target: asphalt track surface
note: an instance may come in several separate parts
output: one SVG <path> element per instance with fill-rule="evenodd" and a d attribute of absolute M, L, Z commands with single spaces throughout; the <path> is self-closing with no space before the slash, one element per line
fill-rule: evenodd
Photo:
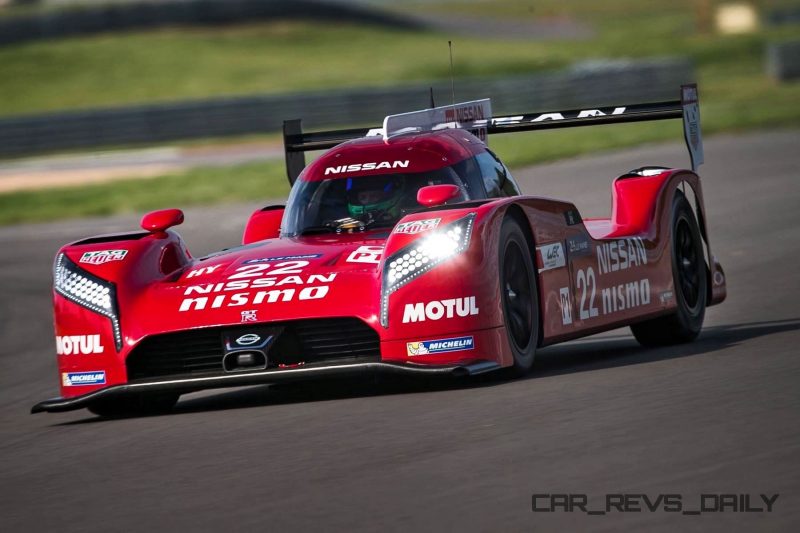
<path fill-rule="evenodd" d="M 51 259 L 60 243 L 84 235 L 134 227 L 136 216 L 0 228 L 0 528 L 4 531 L 156 531 L 413 530 L 486 531 L 635 530 L 800 531 L 800 285 L 797 267 L 800 256 L 800 131 L 707 138 L 703 172 L 712 244 L 728 275 L 729 299 L 708 311 L 703 335 L 693 344 L 661 349 L 641 349 L 625 329 L 543 350 L 529 379 L 454 384 L 343 382 L 274 388 L 263 386 L 184 396 L 173 415 L 107 421 L 84 412 L 28 415 L 31 404 L 58 393 L 49 299 Z M 608 212 L 610 177 L 645 163 L 683 166 L 687 160 L 682 144 L 673 143 L 536 167 L 516 173 L 526 193 L 572 198 L 587 217 Z M 771 513 L 714 513 L 692 516 L 662 511 L 589 516 L 580 512 L 532 512 L 532 493 L 587 493 L 590 509 L 602 509 L 607 493 L 682 494 L 685 509 L 698 508 L 700 493 L 751 494 L 780 494 Z M 196 254 L 236 243 L 251 205 L 188 211 L 183 233 Z"/>

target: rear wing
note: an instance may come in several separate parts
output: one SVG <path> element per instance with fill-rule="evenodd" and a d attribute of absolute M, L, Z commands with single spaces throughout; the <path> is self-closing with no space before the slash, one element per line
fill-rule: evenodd
<path fill-rule="evenodd" d="M 684 127 L 684 136 L 692 163 L 692 169 L 696 171 L 703 162 L 703 152 L 699 113 L 698 93 L 696 84 L 681 86 L 681 100 L 668 101 L 591 109 L 577 109 L 544 113 L 523 113 L 489 118 L 470 116 L 469 123 L 430 121 L 431 116 L 451 116 L 453 109 L 466 109 L 482 105 L 485 110 L 488 100 L 471 102 L 386 117 L 383 128 L 359 128 L 303 133 L 301 119 L 283 121 L 283 133 L 286 168 L 289 181 L 292 185 L 305 167 L 305 156 L 303 152 L 329 149 L 346 141 L 372 135 L 381 135 L 387 138 L 402 132 L 389 131 L 389 125 L 393 119 L 401 118 L 408 131 L 412 130 L 406 117 L 414 115 L 425 117 L 415 130 L 422 131 L 446 127 L 464 127 L 477 132 L 480 138 L 495 134 L 550 129 L 671 119 L 682 119 Z"/>

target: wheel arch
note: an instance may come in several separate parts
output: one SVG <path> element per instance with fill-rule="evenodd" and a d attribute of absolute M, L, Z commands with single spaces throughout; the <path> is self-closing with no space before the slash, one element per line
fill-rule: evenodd
<path fill-rule="evenodd" d="M 668 222 L 671 217 L 673 201 L 677 192 L 685 196 L 695 216 L 703 243 L 704 259 L 706 267 L 707 289 L 706 299 L 708 306 L 722 302 L 726 296 L 725 276 L 721 266 L 712 252 L 707 225 L 707 217 L 701 181 L 699 175 L 689 170 L 663 167 L 642 167 L 615 178 L 612 194 L 612 219 L 616 222 L 629 222 L 631 217 L 635 220 L 631 227 L 624 228 L 624 224 L 618 224 L 623 233 L 635 233 L 646 232 L 654 236 L 655 229 L 669 227 Z M 621 213 L 620 206 L 633 206 L 633 217 L 628 213 Z M 660 184 L 654 188 L 649 188 L 649 183 Z M 652 215 L 647 216 L 646 212 L 652 209 Z M 649 175 L 643 171 L 655 171 Z"/>
<path fill-rule="evenodd" d="M 537 292 L 537 331 L 536 346 L 541 348 L 543 337 L 543 312 L 541 295 L 539 292 L 541 285 L 541 280 L 538 270 L 536 252 L 536 243 L 531 222 L 520 205 L 515 203 L 509 203 L 502 218 L 509 217 L 513 219 L 520 225 L 532 256 L 532 260 L 534 267 L 534 274 Z"/>

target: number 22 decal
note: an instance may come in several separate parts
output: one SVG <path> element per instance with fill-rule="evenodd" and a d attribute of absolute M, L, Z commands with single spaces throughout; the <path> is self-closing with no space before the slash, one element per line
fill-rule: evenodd
<path fill-rule="evenodd" d="M 596 279 L 594 271 L 592 267 L 588 267 L 585 271 L 581 269 L 577 271 L 576 282 L 578 291 L 581 291 L 581 302 L 579 312 L 580 319 L 585 320 L 591 317 L 596 317 L 599 313 L 597 307 L 593 306 L 596 295 Z M 591 292 L 588 301 L 588 308 L 586 308 L 587 300 L 587 292 Z"/>
<path fill-rule="evenodd" d="M 262 264 L 244 265 L 236 269 L 236 273 L 230 276 L 228 279 L 238 279 L 254 277 L 262 275 L 300 274 L 302 269 L 310 264 L 308 261 L 287 261 L 276 264 L 274 269 L 270 270 L 273 265 L 267 264 Z"/>

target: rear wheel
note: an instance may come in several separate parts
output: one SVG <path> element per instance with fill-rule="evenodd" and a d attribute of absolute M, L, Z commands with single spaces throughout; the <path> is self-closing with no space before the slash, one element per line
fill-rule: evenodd
<path fill-rule="evenodd" d="M 661 346 L 689 342 L 695 339 L 701 331 L 705 313 L 707 285 L 706 269 L 701 238 L 697 222 L 688 200 L 679 190 L 673 202 L 673 212 L 671 229 L 672 241 L 671 245 L 674 288 L 672 296 L 676 299 L 677 307 L 675 314 L 646 321 L 630 326 L 635 337 L 643 346 Z"/>
<path fill-rule="evenodd" d="M 100 400 L 92 404 L 88 407 L 89 411 L 100 416 L 115 418 L 126 417 L 155 415 L 168 413 L 174 408 L 179 398 L 179 394 L 175 393 L 160 393 L 154 394 L 146 394 L 134 395 Z"/>
<path fill-rule="evenodd" d="M 503 223 L 500 236 L 499 257 L 500 288 L 504 322 L 514 360 L 510 373 L 514 376 L 521 376 L 528 372 L 533 365 L 538 337 L 538 295 L 534 267 L 529 247 L 523 231 L 518 222 L 512 217 L 507 217 Z"/>

